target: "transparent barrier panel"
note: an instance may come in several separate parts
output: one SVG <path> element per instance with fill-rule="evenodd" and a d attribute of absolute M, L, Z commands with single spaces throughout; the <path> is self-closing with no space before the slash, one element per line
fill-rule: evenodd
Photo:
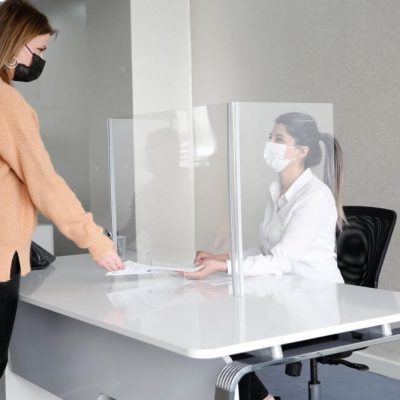
<path fill-rule="evenodd" d="M 210 106 L 197 107 L 192 110 L 179 110 L 141 115 L 135 115 L 133 120 L 109 120 L 110 177 L 112 205 L 113 234 L 121 248 L 126 240 L 126 251 L 125 258 L 149 265 L 187 267 L 192 265 L 197 249 L 215 253 L 229 253 L 228 175 L 227 164 L 227 104 Z"/>
<path fill-rule="evenodd" d="M 193 108 L 194 156 L 194 176 L 195 214 L 196 227 L 195 244 L 196 250 L 203 250 L 218 254 L 229 253 L 229 219 L 228 184 L 228 109 L 227 104 L 219 104 Z"/>
<path fill-rule="evenodd" d="M 222 248 L 226 249 L 226 214 L 227 210 L 226 181 L 226 106 L 210 108 L 201 107 L 190 110 L 169 111 L 145 115 L 137 115 L 134 119 L 134 145 L 136 229 L 137 235 L 137 256 L 139 261 L 146 264 L 166 266 L 192 266 L 197 249 L 207 248 L 211 251 L 216 251 Z"/>
<path fill-rule="evenodd" d="M 136 221 L 137 243 L 137 256 L 139 262 L 150 265 L 171 266 L 185 266 L 192 265 L 195 251 L 195 218 L 193 176 L 193 142 L 191 122 L 191 112 L 186 110 L 163 112 L 145 115 L 135 115 L 134 120 L 134 148 Z"/>

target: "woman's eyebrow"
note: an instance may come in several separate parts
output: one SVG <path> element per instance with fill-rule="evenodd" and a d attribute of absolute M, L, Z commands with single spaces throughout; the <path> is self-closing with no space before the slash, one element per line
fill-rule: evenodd
<path fill-rule="evenodd" d="M 270 135 L 276 138 L 283 139 L 285 139 L 285 136 L 281 134 L 277 133 L 279 134 L 275 134 L 273 133 Z"/>

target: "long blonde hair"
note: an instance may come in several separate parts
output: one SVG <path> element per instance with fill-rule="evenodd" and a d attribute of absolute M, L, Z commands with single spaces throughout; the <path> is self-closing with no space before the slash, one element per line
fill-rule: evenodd
<path fill-rule="evenodd" d="M 7 65 L 12 65 L 15 61 L 16 55 L 22 47 L 36 36 L 48 34 L 53 35 L 57 33 L 50 25 L 47 17 L 26 0 L 6 0 L 0 7 L 0 77 L 5 82 L 10 84 L 10 78 Z"/>

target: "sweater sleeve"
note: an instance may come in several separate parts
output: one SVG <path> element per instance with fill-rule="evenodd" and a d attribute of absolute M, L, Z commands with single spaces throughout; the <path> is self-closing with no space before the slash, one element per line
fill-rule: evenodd
<path fill-rule="evenodd" d="M 0 112 L 2 121 L 0 133 L 0 155 L 18 177 L 26 186 L 33 203 L 38 210 L 55 224 L 62 234 L 74 242 L 79 248 L 87 248 L 95 260 L 101 257 L 112 248 L 112 243 L 103 233 L 103 229 L 94 223 L 92 214 L 84 210 L 80 202 L 64 180 L 56 172 L 40 136 L 38 120 L 35 112 L 15 90 L 9 89 L 14 91 L 11 100 L 6 102 L 1 101 Z"/>

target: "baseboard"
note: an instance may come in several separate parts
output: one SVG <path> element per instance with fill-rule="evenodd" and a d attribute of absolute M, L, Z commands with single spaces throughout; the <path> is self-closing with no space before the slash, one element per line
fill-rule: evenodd
<path fill-rule="evenodd" d="M 354 352 L 351 357 L 347 358 L 348 360 L 353 362 L 365 364 L 369 366 L 371 372 L 384 376 L 398 380 L 400 380 L 400 361 L 398 362 L 374 355 L 364 351 Z"/>

